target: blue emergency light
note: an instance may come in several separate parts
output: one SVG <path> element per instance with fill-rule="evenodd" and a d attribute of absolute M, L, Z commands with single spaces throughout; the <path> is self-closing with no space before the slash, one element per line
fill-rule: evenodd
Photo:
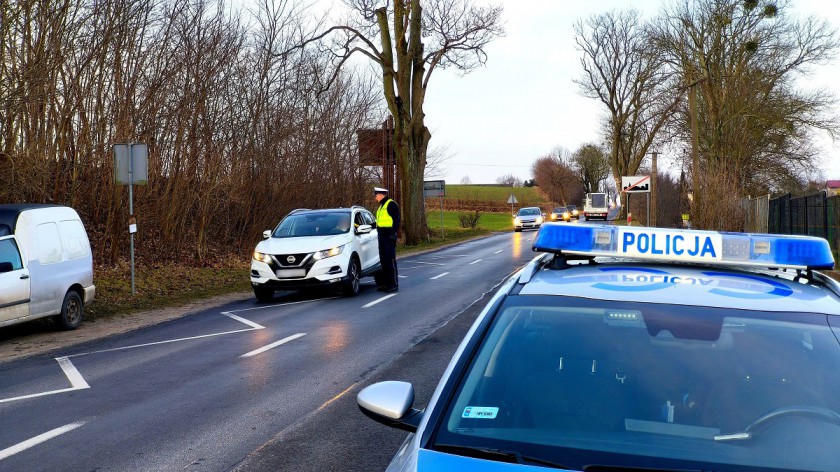
<path fill-rule="evenodd" d="M 554 223 L 543 224 L 532 247 L 536 251 L 593 256 L 624 257 L 661 261 L 690 262 L 782 268 L 809 269 L 833 269 L 834 259 L 827 241 L 819 237 L 706 231 L 597 225 L 574 225 Z"/>

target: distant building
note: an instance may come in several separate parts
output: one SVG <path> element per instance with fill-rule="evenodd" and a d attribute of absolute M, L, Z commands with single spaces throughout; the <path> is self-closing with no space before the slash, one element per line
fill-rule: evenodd
<path fill-rule="evenodd" d="M 831 196 L 840 194 L 840 180 L 826 180 L 826 195 Z"/>

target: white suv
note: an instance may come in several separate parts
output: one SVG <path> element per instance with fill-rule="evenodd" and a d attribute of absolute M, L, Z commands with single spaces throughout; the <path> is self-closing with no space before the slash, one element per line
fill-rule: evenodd
<path fill-rule="evenodd" d="M 283 218 L 274 231 L 265 231 L 253 254 L 251 264 L 251 284 L 257 299 L 264 302 L 272 300 L 275 290 L 293 290 L 322 286 L 340 287 L 345 296 L 357 295 L 361 277 L 373 275 L 381 269 L 375 220 L 372 214 L 361 206 L 346 208 L 317 210 L 299 209 L 293 211 Z"/>

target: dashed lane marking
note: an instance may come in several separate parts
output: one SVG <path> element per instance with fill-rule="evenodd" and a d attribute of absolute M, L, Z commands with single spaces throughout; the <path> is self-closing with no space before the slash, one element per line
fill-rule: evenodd
<path fill-rule="evenodd" d="M 30 448 L 82 426 L 87 423 L 84 421 L 80 421 L 60 427 L 39 435 L 15 445 L 0 451 L 0 460 L 2 460 Z"/>
<path fill-rule="evenodd" d="M 445 272 L 443 273 L 438 275 L 430 278 L 430 280 L 435 280 L 445 276 L 448 274 L 449 274 L 449 272 Z"/>
<path fill-rule="evenodd" d="M 362 307 L 363 308 L 368 308 L 373 306 L 386 300 L 395 296 L 397 295 L 395 294 L 391 294 L 382 297 L 367 304 Z"/>
<path fill-rule="evenodd" d="M 289 336 L 278 341 L 263 347 L 247 353 L 240 356 L 241 358 L 245 358 L 254 356 L 260 354 L 276 347 L 284 344 L 304 336 L 308 333 L 297 333 L 297 334 Z"/>
<path fill-rule="evenodd" d="M 484 259 L 478 259 L 474 261 L 469 263 L 468 265 L 472 265 L 482 261 Z"/>

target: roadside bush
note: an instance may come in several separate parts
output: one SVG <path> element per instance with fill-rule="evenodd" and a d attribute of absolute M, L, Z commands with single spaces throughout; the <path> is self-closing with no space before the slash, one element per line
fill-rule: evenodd
<path fill-rule="evenodd" d="M 481 212 L 477 210 L 473 212 L 469 212 L 461 213 L 458 216 L 459 221 L 462 228 L 469 228 L 474 229 L 477 227 L 479 220 L 481 216 Z"/>

